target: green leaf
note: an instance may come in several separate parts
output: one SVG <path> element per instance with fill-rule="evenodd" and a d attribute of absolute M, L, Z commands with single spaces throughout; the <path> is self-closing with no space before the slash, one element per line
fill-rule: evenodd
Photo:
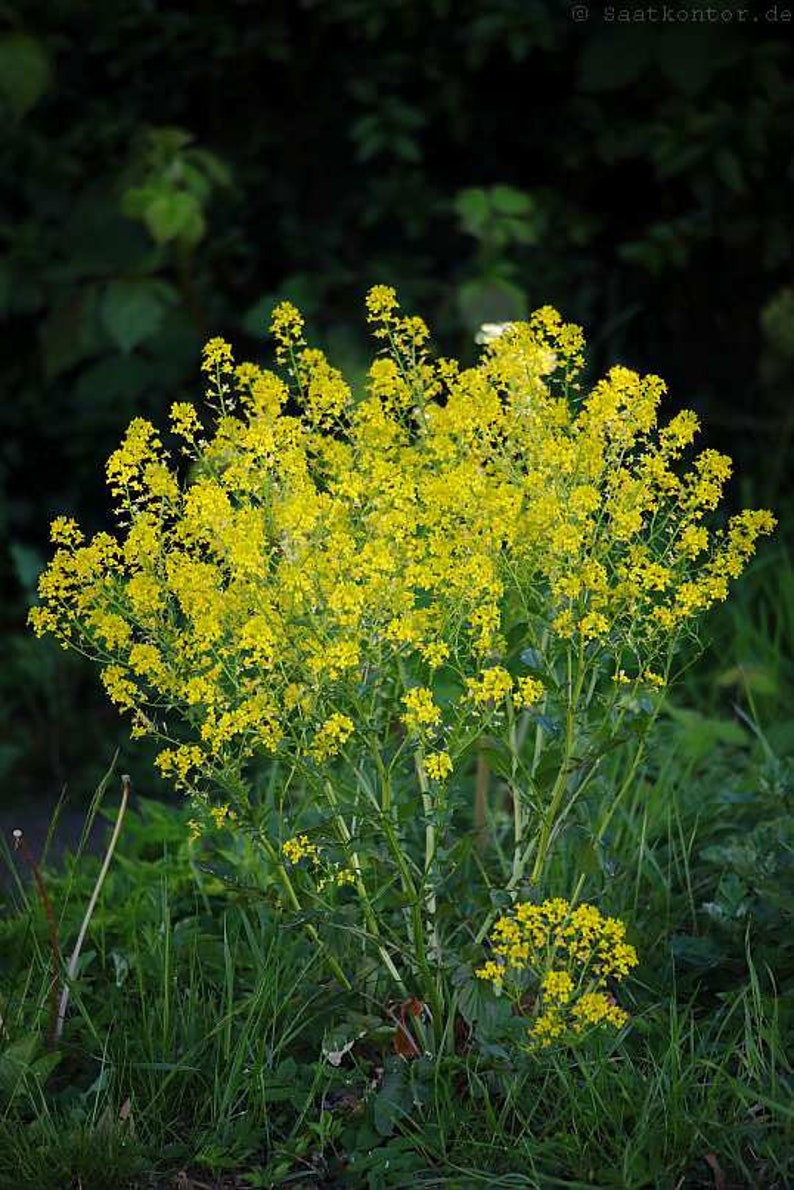
<path fill-rule="evenodd" d="M 675 935 L 672 940 L 671 946 L 676 966 L 702 970 L 719 965 L 726 957 L 724 949 L 712 938 L 686 935 Z"/>
<path fill-rule="evenodd" d="M 228 187 L 232 185 L 232 174 L 227 165 L 213 153 L 205 149 L 193 148 L 190 152 L 190 158 L 203 172 L 208 179 L 217 186 Z"/>
<path fill-rule="evenodd" d="M 734 63 L 741 56 L 741 46 L 728 37 L 723 42 L 702 26 L 696 29 L 679 26 L 654 30 L 654 42 L 653 53 L 661 71 L 672 84 L 689 97 L 701 94 L 706 90 L 714 75 Z"/>
<path fill-rule="evenodd" d="M 475 236 L 481 235 L 490 219 L 491 209 L 487 194 L 483 189 L 471 188 L 458 193 L 454 199 L 453 206 L 460 219 L 464 230 Z"/>
<path fill-rule="evenodd" d="M 385 1137 L 391 1135 L 397 1122 L 405 1116 L 410 1107 L 411 1097 L 406 1075 L 404 1059 L 394 1059 L 387 1063 L 381 1086 L 373 1104 L 373 1122 L 378 1134 Z"/>
<path fill-rule="evenodd" d="M 739 664 L 721 672 L 716 677 L 716 685 L 723 688 L 728 687 L 734 687 L 741 690 L 745 687 L 754 693 L 760 695 L 773 695 L 779 693 L 779 683 L 775 674 L 769 669 L 759 664 Z"/>
<path fill-rule="evenodd" d="M 206 226 L 201 206 L 196 196 L 185 191 L 159 189 L 153 199 L 146 205 L 143 215 L 144 222 L 157 243 L 164 244 L 180 238 L 188 243 L 196 243 L 203 237 Z"/>
<path fill-rule="evenodd" d="M 482 1039 L 489 1039 L 498 1036 L 512 1015 L 511 1002 L 505 997 L 496 995 L 490 984 L 472 975 L 462 981 L 460 970 L 454 980 L 459 987 L 458 998 L 458 1007 L 462 1017 L 471 1026 L 476 1027 L 477 1034 Z"/>
<path fill-rule="evenodd" d="M 100 306 L 100 314 L 103 325 L 116 345 L 127 354 L 141 343 L 155 335 L 161 326 L 166 309 L 178 301 L 176 291 L 165 282 L 155 279 L 140 279 L 136 280 L 118 280 L 109 283 L 105 289 Z"/>
<path fill-rule="evenodd" d="M 494 211 L 499 214 L 518 217 L 527 215 L 533 210 L 533 201 L 531 197 L 511 187 L 504 185 L 496 185 L 490 190 L 491 203 Z"/>
<path fill-rule="evenodd" d="M 738 157 L 726 149 L 721 149 L 716 154 L 714 164 L 720 180 L 735 193 L 740 194 L 746 190 L 744 171 Z"/>
<path fill-rule="evenodd" d="M 20 33 L 11 33 L 0 37 L 0 93 L 16 117 L 21 117 L 34 107 L 49 85 L 51 74 L 49 57 L 41 42 L 34 38 Z"/>
<path fill-rule="evenodd" d="M 156 185 L 131 186 L 122 194 L 120 206 L 122 214 L 132 219 L 143 219 L 148 208 L 160 195 L 161 191 Z"/>
<path fill-rule="evenodd" d="M 12 541 L 8 547 L 17 581 L 28 596 L 32 599 L 35 594 L 38 578 L 44 566 L 44 560 L 39 551 L 20 542 Z"/>
<path fill-rule="evenodd" d="M 23 1078 L 30 1074 L 40 1046 L 38 1035 L 32 1034 L 21 1038 L 7 1046 L 0 1055 L 0 1094 L 11 1099 L 20 1090 Z"/>
<path fill-rule="evenodd" d="M 727 745 L 737 747 L 745 747 L 749 741 L 748 733 L 738 724 L 733 721 L 725 719 L 709 718 L 693 710 L 667 705 L 666 714 L 679 726 L 678 740 L 683 752 L 693 760 L 699 760 L 706 756 L 718 745 Z"/>

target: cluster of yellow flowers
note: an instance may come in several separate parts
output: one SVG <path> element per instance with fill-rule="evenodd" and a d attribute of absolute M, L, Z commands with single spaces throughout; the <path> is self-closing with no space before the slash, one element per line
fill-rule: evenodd
<path fill-rule="evenodd" d="M 341 888 L 356 884 L 356 875 L 353 869 L 323 859 L 324 848 L 310 840 L 307 835 L 302 834 L 286 840 L 282 845 L 282 854 L 291 866 L 298 865 L 303 859 L 307 859 L 316 875 L 315 884 L 317 892 L 321 893 L 330 886 Z"/>
<path fill-rule="evenodd" d="M 707 449 L 683 473 L 677 464 L 698 430 L 697 416 L 686 411 L 657 426 L 663 381 L 618 366 L 582 396 L 583 334 L 546 306 L 484 345 L 476 367 L 431 357 L 423 320 L 402 315 L 393 289 L 376 285 L 366 302 L 381 351 L 371 365 L 367 390 L 356 396 L 320 351 L 306 345 L 301 314 L 287 302 L 276 309 L 271 328 L 287 379 L 250 363 L 236 365 L 229 344 L 214 338 L 203 354 L 210 422 L 187 401 L 171 407 L 171 430 L 190 469 L 183 476 L 153 424 L 136 417 L 108 463 L 107 478 L 119 511 L 120 531 L 85 540 L 75 522 L 59 517 L 51 532 L 58 550 L 42 576 L 32 626 L 100 660 L 107 693 L 122 711 L 134 712 L 134 732 L 161 738 L 160 769 L 193 792 L 262 753 L 282 752 L 308 770 L 333 764 L 343 748 L 364 747 L 379 723 L 379 747 L 405 734 L 428 754 L 427 773 L 443 781 L 455 760 L 451 729 L 514 708 L 528 714 L 545 699 L 555 649 L 604 650 L 618 668 L 648 673 L 681 627 L 724 595 L 774 521 L 767 511 L 740 512 L 722 532 L 709 530 L 703 518 L 716 507 L 731 465 L 725 457 Z M 521 671 L 510 632 L 517 627 L 540 659 L 534 676 Z M 380 710 L 402 700 L 402 724 Z M 442 699 L 435 679 L 442 667 L 446 693 Z"/>
<path fill-rule="evenodd" d="M 540 904 L 518 903 L 511 914 L 500 917 L 492 927 L 491 948 L 496 958 L 489 960 L 474 974 L 491 983 L 499 995 L 504 989 L 514 990 L 520 1002 L 528 978 L 536 980 L 534 1018 L 529 1030 L 530 1044 L 547 1046 L 556 1040 L 581 1034 L 591 1028 L 605 1023 L 620 1029 L 628 1019 L 628 1014 L 616 1004 L 606 989 L 608 980 L 621 981 L 638 963 L 636 949 L 625 941 L 625 926 L 618 919 L 603 916 L 597 908 L 589 904 L 574 906 L 562 898 L 554 898 Z"/>
<path fill-rule="evenodd" d="M 319 863 L 320 850 L 319 846 L 311 841 L 307 835 L 303 834 L 286 840 L 282 846 L 282 853 L 290 864 L 296 864 L 307 857 L 316 867 Z"/>

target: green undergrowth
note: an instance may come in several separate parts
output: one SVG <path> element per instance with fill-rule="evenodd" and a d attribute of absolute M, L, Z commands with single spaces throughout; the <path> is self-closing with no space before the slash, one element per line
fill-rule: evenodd
<path fill-rule="evenodd" d="M 544 893 L 565 896 L 585 871 L 584 897 L 629 922 L 642 963 L 626 987 L 631 1023 L 622 1034 L 573 1052 L 553 1049 L 528 1056 L 502 1044 L 496 1004 L 486 993 L 463 1001 L 446 1054 L 438 1059 L 404 1056 L 397 1025 L 402 1006 L 373 998 L 374 981 L 352 927 L 339 948 L 355 989 L 345 994 L 301 925 L 281 907 L 277 889 L 245 838 L 219 832 L 210 844 L 190 847 L 183 811 L 136 794 L 86 937 L 61 1042 L 53 1049 L 52 957 L 46 913 L 22 858 L 7 843 L 0 948 L 0 1186 L 34 1190 L 119 1187 L 347 1186 L 530 1187 L 787 1187 L 794 1181 L 794 823 L 793 700 L 794 574 L 781 548 L 711 624 L 713 642 L 679 687 L 658 723 L 643 771 L 597 848 L 590 841 L 596 805 L 583 802 L 555 856 Z M 102 860 L 82 845 L 57 868 L 42 867 L 62 952 L 58 989 Z M 109 774 L 98 790 L 85 827 L 95 814 L 114 821 L 117 775 Z M 499 785 L 492 792 L 491 813 L 499 815 Z"/>

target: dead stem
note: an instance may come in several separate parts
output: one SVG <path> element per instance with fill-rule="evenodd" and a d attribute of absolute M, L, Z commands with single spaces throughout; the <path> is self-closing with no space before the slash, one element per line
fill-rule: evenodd
<path fill-rule="evenodd" d="M 121 776 L 122 788 L 122 798 L 114 828 L 98 877 L 91 895 L 69 963 L 57 1013 L 53 1041 L 57 1044 L 62 1034 L 71 991 L 71 986 L 76 974 L 80 954 L 87 930 L 106 876 L 119 834 L 132 788 L 130 777 L 125 774 Z"/>

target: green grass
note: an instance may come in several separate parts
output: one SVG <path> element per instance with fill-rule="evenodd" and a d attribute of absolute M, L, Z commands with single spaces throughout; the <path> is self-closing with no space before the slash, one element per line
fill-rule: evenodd
<path fill-rule="evenodd" d="M 200 862 L 186 845 L 185 813 L 141 798 L 130 813 L 86 940 L 62 1044 L 54 1056 L 47 1049 L 51 970 L 46 920 L 29 879 L 9 879 L 0 930 L 0 1187 L 40 1189 L 183 1186 L 679 1187 L 787 1187 L 794 1181 L 794 824 L 794 715 L 794 573 L 783 549 L 754 570 L 735 601 L 713 623 L 714 645 L 687 675 L 658 725 L 648 761 L 597 849 L 587 841 L 598 811 L 597 786 L 555 856 L 548 891 L 565 894 L 586 870 L 585 895 L 628 922 L 643 962 L 627 988 L 632 1021 L 625 1034 L 582 1050 L 519 1058 L 483 1029 L 479 1051 L 466 1046 L 463 1025 L 456 1051 L 435 1062 L 397 1057 L 385 1009 L 349 935 L 346 969 L 360 972 L 354 995 L 344 995 L 304 933 L 282 914 L 255 853 L 229 838 L 215 858 Z M 81 849 L 45 878 L 68 958 L 100 863 Z M 88 817 L 111 796 L 103 786 Z M 19 857 L 5 855 L 9 873 L 19 872 Z"/>

